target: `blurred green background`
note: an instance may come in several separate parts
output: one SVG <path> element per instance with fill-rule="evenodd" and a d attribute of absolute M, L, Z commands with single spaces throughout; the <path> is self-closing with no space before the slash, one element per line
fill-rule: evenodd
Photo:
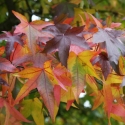
<path fill-rule="evenodd" d="M 17 12 L 21 13 L 26 16 L 29 21 L 31 21 L 35 19 L 40 19 L 48 21 L 49 20 L 54 20 L 52 19 L 62 13 L 68 14 L 69 18 L 73 16 L 75 12 L 74 12 L 74 8 L 79 8 L 90 13 L 94 14 L 94 16 L 100 19 L 106 20 L 107 18 L 112 22 L 120 22 L 123 24 L 123 28 L 124 26 L 125 20 L 124 22 L 125 12 L 125 0 L 8 0 L 0 0 L 0 31 L 4 31 L 11 30 L 13 26 L 19 23 L 19 20 L 16 19 L 12 13 L 12 10 L 19 11 Z M 61 5 L 54 10 L 54 5 L 58 4 L 61 3 Z M 72 4 L 68 4 L 67 2 L 74 3 Z M 74 4 L 78 4 L 76 6 L 72 5 Z M 80 12 L 77 10 L 75 10 L 76 11 Z"/>

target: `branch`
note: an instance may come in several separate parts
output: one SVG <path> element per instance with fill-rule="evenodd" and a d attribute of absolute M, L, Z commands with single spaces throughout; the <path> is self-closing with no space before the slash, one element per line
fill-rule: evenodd
<path fill-rule="evenodd" d="M 13 0 L 9 0 L 9 3 L 8 0 L 5 0 L 5 3 L 10 17 L 11 15 L 11 17 L 14 16 L 12 12 L 12 10 L 15 10 L 15 8 Z"/>
<path fill-rule="evenodd" d="M 1 2 L 0 5 L 1 7 L 4 3 L 5 5 L 5 2 Z"/>
<path fill-rule="evenodd" d="M 30 19 L 31 22 L 32 12 L 32 11 L 28 2 L 28 0 L 25 0 L 28 10 L 29 14 L 28 12 Z"/>
<path fill-rule="evenodd" d="M 15 8 L 13 0 L 9 0 L 9 3 L 8 0 L 5 0 L 5 4 L 7 8 L 9 15 L 8 17 L 4 22 L 0 23 L 0 32 L 3 31 L 7 31 L 12 29 L 12 25 L 13 26 L 19 23 L 19 22 L 15 16 L 13 15 L 12 10 L 15 10 Z"/>

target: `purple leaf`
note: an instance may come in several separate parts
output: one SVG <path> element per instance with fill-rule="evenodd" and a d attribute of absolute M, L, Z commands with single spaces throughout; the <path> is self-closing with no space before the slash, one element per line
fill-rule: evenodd
<path fill-rule="evenodd" d="M 107 54 L 104 52 L 102 52 L 98 55 L 100 56 L 95 57 L 93 61 L 92 62 L 93 65 L 98 62 L 99 63 L 103 74 L 105 79 L 107 79 L 108 76 L 111 72 L 111 68 L 110 63 L 108 59 Z"/>
<path fill-rule="evenodd" d="M 103 48 L 105 48 L 107 50 L 108 56 L 110 62 L 115 62 L 115 64 L 118 64 L 118 60 L 121 55 L 125 55 L 125 47 L 123 43 L 122 43 L 118 37 L 119 37 L 124 33 L 121 31 L 114 30 L 108 29 L 99 29 L 98 32 L 93 35 L 93 42 L 96 43 L 100 43 L 100 47 Z"/>
<path fill-rule="evenodd" d="M 125 85 L 125 75 L 123 78 L 122 84 L 119 86 L 124 87 Z"/>
<path fill-rule="evenodd" d="M 0 57 L 0 70 L 4 70 L 12 72 L 16 69 L 7 59 Z"/>
<path fill-rule="evenodd" d="M 46 55 L 43 53 L 38 53 L 34 56 L 31 54 L 27 54 L 21 57 L 14 60 L 13 60 L 12 64 L 15 64 L 13 65 L 18 66 L 25 62 L 26 62 L 30 61 L 34 63 L 32 64 L 36 67 L 42 68 L 45 61 L 49 60 L 47 56 L 48 55 Z"/>
<path fill-rule="evenodd" d="M 8 57 L 13 49 L 14 45 L 15 42 L 20 43 L 18 44 L 23 45 L 23 41 L 21 39 L 20 35 L 16 34 L 12 34 L 9 32 L 4 31 L 4 32 L 5 33 L 0 35 L 0 40 L 6 40 L 7 42 L 5 49 L 6 47 L 6 53 L 7 57 Z"/>
<path fill-rule="evenodd" d="M 59 53 L 59 57 L 61 62 L 64 66 L 67 66 L 67 60 L 69 53 L 70 46 L 71 44 L 79 46 L 85 49 L 89 49 L 89 47 L 84 38 L 79 36 L 79 34 L 83 32 L 84 27 L 83 26 L 81 27 L 73 27 L 73 28 L 70 26 L 66 24 L 59 24 L 55 26 L 50 26 L 46 29 L 48 30 L 55 35 L 55 37 L 49 41 L 47 43 L 45 47 L 43 52 L 47 53 L 50 52 L 54 51 L 54 50 L 58 49 Z"/>

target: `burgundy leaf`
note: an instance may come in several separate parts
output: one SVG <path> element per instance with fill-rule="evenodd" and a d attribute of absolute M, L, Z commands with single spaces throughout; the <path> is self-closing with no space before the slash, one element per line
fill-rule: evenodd
<path fill-rule="evenodd" d="M 32 54 L 27 54 L 19 58 L 14 59 L 12 62 L 13 65 L 18 66 L 21 64 L 32 60 Z"/>
<path fill-rule="evenodd" d="M 37 81 L 38 85 L 37 88 L 42 98 L 44 103 L 48 110 L 52 119 L 54 120 L 55 119 L 54 116 L 54 108 L 53 108 L 55 104 L 53 103 L 55 103 L 54 98 L 53 87 L 50 81 L 44 71 L 43 71 L 39 77 Z"/>
<path fill-rule="evenodd" d="M 87 43 L 86 43 L 84 38 L 77 35 L 79 35 L 82 31 L 83 33 L 84 26 L 80 27 L 73 27 L 73 28 L 70 26 L 66 24 L 59 24 L 55 26 L 50 26 L 46 29 L 48 30 L 55 35 L 55 37 L 49 41 L 47 43 L 45 47 L 43 52 L 47 53 L 50 52 L 55 51 L 53 50 L 58 49 L 59 51 L 59 56 L 61 63 L 65 66 L 67 66 L 67 60 L 69 53 L 70 46 L 71 44 L 79 46 L 85 49 L 89 49 L 89 47 Z"/>
<path fill-rule="evenodd" d="M 34 56 L 36 57 L 33 57 L 33 63 L 35 67 L 37 67 L 42 68 L 44 64 L 44 61 L 45 63 L 48 59 L 49 60 L 47 56 L 43 53 L 38 53 Z"/>
<path fill-rule="evenodd" d="M 99 63 L 103 74 L 105 79 L 107 79 L 108 76 L 111 72 L 111 68 L 110 63 L 108 59 L 107 54 L 104 52 L 102 52 L 98 55 L 100 56 L 95 57 L 92 63 L 94 64 L 98 62 Z"/>

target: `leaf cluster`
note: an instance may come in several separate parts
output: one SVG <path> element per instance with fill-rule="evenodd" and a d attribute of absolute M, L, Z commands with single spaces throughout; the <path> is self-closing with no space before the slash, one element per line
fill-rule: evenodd
<path fill-rule="evenodd" d="M 65 102 L 67 111 L 72 106 L 77 108 L 76 102 L 79 105 L 79 97 L 80 93 L 88 92 L 85 86 L 89 86 L 92 92 L 91 95 L 94 99 L 93 109 L 95 109 L 101 105 L 102 105 L 108 119 L 109 125 L 111 117 L 119 121 L 124 122 L 125 112 L 124 98 L 125 74 L 125 47 L 123 41 L 125 36 L 125 32 L 121 30 L 117 30 L 121 23 L 111 23 L 110 25 L 99 20 L 89 13 L 83 11 L 75 7 L 73 3 L 68 3 L 71 8 L 77 9 L 77 11 L 81 13 L 76 13 L 73 17 L 65 14 L 59 13 L 53 21 L 47 22 L 40 20 L 29 22 L 28 21 L 25 16 L 15 11 L 12 12 L 21 22 L 10 32 L 5 31 L 0 36 L 1 43 L 0 52 L 0 118 L 4 119 L 1 124 L 7 125 L 16 124 L 22 125 L 22 122 L 32 123 L 33 120 L 38 125 L 44 125 L 44 117 L 47 113 L 54 122 L 61 102 Z M 54 10 L 65 5 L 64 3 L 55 6 Z M 6 41 L 6 45 L 1 44 L 3 40 Z M 32 121 L 27 119 L 32 116 Z M 78 27 L 77 22 L 80 22 Z"/>

